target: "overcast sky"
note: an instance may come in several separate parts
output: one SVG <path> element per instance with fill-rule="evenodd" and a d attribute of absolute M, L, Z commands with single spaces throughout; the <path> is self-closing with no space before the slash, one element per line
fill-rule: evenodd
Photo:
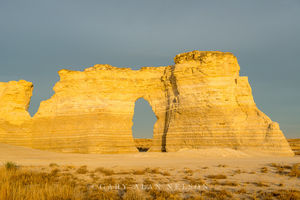
<path fill-rule="evenodd" d="M 196 0 L 156 0 L 147 1 L 143 0 L 121 0 L 117 1 L 111 0 L 104 1 L 98 0 L 81 1 L 77 0 L 42 0 L 30 1 L 0 0 L 0 81 L 5 82 L 11 80 L 25 79 L 34 83 L 34 90 L 29 113 L 34 114 L 38 109 L 40 101 L 50 98 L 53 94 L 53 86 L 58 80 L 57 70 L 64 69 L 81 70 L 97 63 L 101 64 L 105 63 L 120 67 L 129 67 L 137 69 L 143 66 L 160 66 L 173 64 L 173 57 L 179 53 L 195 50 L 215 50 L 231 52 L 237 56 L 241 69 L 241 75 L 248 76 L 257 106 L 273 120 L 278 122 L 287 137 L 300 137 L 300 69 L 299 65 L 300 51 L 300 0 L 253 0 L 249 1 L 235 0 L 206 1 Z M 142 103 L 138 111 L 141 126 L 135 129 L 143 136 L 148 135 L 152 127 L 143 128 L 142 122 L 153 121 L 152 116 L 147 118 L 143 116 L 149 108 Z"/>

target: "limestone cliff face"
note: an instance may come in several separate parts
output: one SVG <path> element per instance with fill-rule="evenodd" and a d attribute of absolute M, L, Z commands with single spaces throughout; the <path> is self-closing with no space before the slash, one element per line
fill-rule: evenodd
<path fill-rule="evenodd" d="M 252 149 L 270 153 L 286 155 L 293 155 L 289 146 L 277 123 L 272 121 L 256 107 L 247 78 L 239 76 L 239 65 L 234 55 L 230 53 L 194 51 L 177 55 L 174 60 L 176 65 L 161 67 L 144 67 L 139 70 L 132 70 L 128 68 L 119 68 L 108 65 L 96 65 L 83 71 L 77 71 L 63 70 L 59 71 L 60 80 L 54 87 L 55 94 L 48 100 L 41 103 L 39 110 L 32 119 L 24 117 L 14 121 L 10 117 L 10 110 L 0 111 L 6 113 L 2 118 L 13 126 L 28 127 L 25 131 L 31 142 L 27 143 L 20 140 L 20 144 L 30 146 L 34 148 L 65 152 L 96 153 L 114 153 L 137 152 L 131 132 L 135 100 L 142 97 L 148 101 L 157 117 L 157 121 L 154 126 L 152 146 L 149 151 L 176 151 L 183 148 L 231 147 L 237 149 Z M 1 142 L 11 143 L 3 138 Z M 11 137 L 18 133 L 18 128 Z M 0 123 L 0 131 L 5 132 L 2 128 Z M 13 98 L 10 102 L 14 102 Z"/>
<path fill-rule="evenodd" d="M 33 87 L 32 83 L 22 80 L 18 81 L 12 81 L 5 83 L 0 81 L 0 142 L 18 145 L 31 146 L 31 142 L 30 127 L 31 118 L 27 110 L 28 109 L 32 93 Z"/>
<path fill-rule="evenodd" d="M 267 152 L 278 151 L 275 149 L 291 154 L 290 148 L 285 139 L 277 123 L 270 120 L 265 114 L 258 110 L 253 99 L 251 89 L 247 77 L 239 77 L 239 66 L 236 58 L 231 53 L 211 52 L 203 52 L 196 51 L 182 54 L 175 56 L 175 63 L 170 80 L 173 80 L 171 94 L 169 98 L 170 105 L 167 129 L 163 138 L 165 141 L 166 151 L 176 151 L 182 148 L 202 148 L 214 146 L 223 147 L 229 147 L 237 149 L 255 149 Z"/>
<path fill-rule="evenodd" d="M 1 82 L 0 83 L 0 120 L 2 121 L 6 121 L 12 124 L 18 125 L 31 118 L 27 110 L 29 106 L 30 100 L 32 93 L 33 87 L 32 83 L 22 80 L 19 81 L 11 81 L 7 83 Z"/>

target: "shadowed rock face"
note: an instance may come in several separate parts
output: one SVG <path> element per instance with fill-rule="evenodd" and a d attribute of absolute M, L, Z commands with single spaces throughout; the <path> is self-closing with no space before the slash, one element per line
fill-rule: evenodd
<path fill-rule="evenodd" d="M 197 51 L 177 55 L 174 60 L 176 65 L 161 67 L 144 67 L 139 70 L 132 70 L 128 68 L 119 68 L 108 65 L 96 65 L 83 71 L 77 71 L 63 70 L 59 71 L 60 80 L 54 87 L 55 94 L 48 100 L 42 102 L 38 111 L 33 118 L 29 117 L 27 110 L 32 90 L 32 84 L 25 81 L 0 83 L 0 142 L 62 152 L 97 153 L 116 153 L 137 152 L 131 132 L 135 101 L 141 97 L 149 102 L 157 118 L 154 128 L 152 145 L 149 151 L 163 151 L 170 152 L 185 148 L 196 149 L 212 147 L 228 147 L 236 149 L 254 150 L 281 155 L 294 155 L 277 123 L 272 121 L 256 107 L 247 77 L 239 77 L 239 66 L 236 58 L 232 53 Z M 17 118 L 13 119 L 11 115 L 16 113 Z"/>

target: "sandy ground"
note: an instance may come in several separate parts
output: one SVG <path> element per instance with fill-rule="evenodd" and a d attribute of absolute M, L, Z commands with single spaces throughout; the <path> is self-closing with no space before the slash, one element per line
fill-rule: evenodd
<path fill-rule="evenodd" d="M 300 190 L 300 177 L 292 177 L 288 175 L 290 169 L 284 169 L 283 173 L 278 173 L 278 169 L 273 165 L 292 166 L 300 161 L 300 156 L 288 157 L 254 156 L 247 153 L 230 149 L 185 150 L 174 153 L 150 153 L 144 152 L 132 154 L 73 154 L 49 152 L 22 147 L 0 144 L 0 163 L 11 161 L 25 167 L 38 167 L 42 169 L 49 168 L 49 163 L 55 163 L 62 169 L 67 166 L 73 166 L 77 168 L 81 166 L 86 165 L 90 173 L 98 167 L 103 167 L 112 170 L 116 173 L 110 176 L 117 179 L 128 175 L 141 182 L 146 179 L 150 178 L 153 182 L 162 180 L 166 183 L 174 183 L 191 182 L 201 178 L 209 187 L 231 189 L 229 190 L 246 189 L 250 195 L 252 191 L 267 190 L 273 191 L 283 189 L 291 189 Z M 146 168 L 156 168 L 163 172 L 168 172 L 170 175 L 161 175 L 149 174 L 135 175 L 131 170 L 141 170 Z M 225 175 L 226 179 L 219 179 L 209 178 L 210 175 L 217 175 L 220 174 Z M 225 185 L 230 182 L 237 183 L 237 186 Z M 120 171 L 127 171 L 126 175 L 121 175 Z M 263 167 L 267 168 L 266 172 L 262 172 Z M 76 168 L 73 173 L 76 174 Z M 106 177 L 104 174 L 102 178 Z"/>
<path fill-rule="evenodd" d="M 272 163 L 294 164 L 300 162 L 300 156 L 288 157 L 281 157 L 258 155 L 254 156 L 250 154 L 236 150 L 215 148 L 203 150 L 184 150 L 177 152 L 163 153 L 143 152 L 132 154 L 82 154 L 60 153 L 44 151 L 23 147 L 4 144 L 0 144 L 0 162 L 12 161 L 22 165 L 47 165 L 51 163 L 56 163 L 60 165 L 70 165 L 79 166 L 86 165 L 92 168 L 101 166 L 104 167 L 123 168 L 154 167 L 180 167 L 198 168 L 219 165 L 227 165 L 233 168 L 242 168 L 250 170 Z"/>
<path fill-rule="evenodd" d="M 29 148 L 4 144 L 0 144 L 0 162 L 12 161 L 20 165 L 48 165 L 51 163 L 56 163 L 60 165 L 70 165 L 79 166 L 86 165 L 92 168 L 100 167 L 121 168 L 158 167 L 167 168 L 171 167 L 182 168 L 182 167 L 197 168 L 207 167 L 219 165 L 226 165 L 232 168 L 239 168 L 251 170 L 273 163 L 291 164 L 300 163 L 300 156 L 288 157 L 282 157 L 258 155 L 253 155 L 240 151 L 229 149 L 223 149 L 215 148 L 203 150 L 184 150 L 177 152 L 163 153 L 143 152 L 132 154 L 82 154 L 60 153 L 38 150 Z"/>

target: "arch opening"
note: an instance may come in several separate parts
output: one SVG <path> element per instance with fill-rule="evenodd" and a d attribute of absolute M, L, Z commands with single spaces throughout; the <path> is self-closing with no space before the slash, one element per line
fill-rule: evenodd
<path fill-rule="evenodd" d="M 133 122 L 132 130 L 132 134 L 135 144 L 137 148 L 140 152 L 144 152 L 148 151 L 152 144 L 153 134 L 153 128 L 155 123 L 157 119 L 148 101 L 147 101 L 143 98 L 138 98 L 135 103 L 134 109 Z"/>

